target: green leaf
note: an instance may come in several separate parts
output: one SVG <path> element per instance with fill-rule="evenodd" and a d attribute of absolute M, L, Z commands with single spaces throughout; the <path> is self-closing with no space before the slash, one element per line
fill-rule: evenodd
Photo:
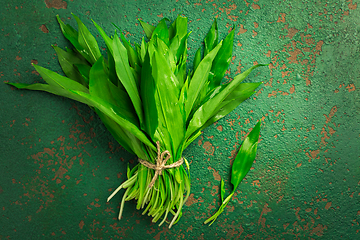
<path fill-rule="evenodd" d="M 63 32 L 63 34 L 82 55 L 83 55 L 88 61 L 89 57 L 82 46 L 79 44 L 78 39 L 78 32 L 73 28 L 69 25 L 64 23 L 60 18 L 59 15 L 56 15 L 58 21 L 62 32 Z"/>
<path fill-rule="evenodd" d="M 231 183 L 232 183 L 234 187 L 233 191 L 234 193 L 236 189 L 240 183 L 249 171 L 251 167 L 256 156 L 257 147 L 259 138 L 261 124 L 261 120 L 260 119 L 254 128 L 245 139 L 242 144 L 238 153 L 234 161 L 232 166 L 231 179 Z"/>
<path fill-rule="evenodd" d="M 153 32 L 155 29 L 155 27 L 154 26 L 140 20 L 139 21 L 148 39 L 150 40 L 152 36 Z"/>
<path fill-rule="evenodd" d="M 209 73 L 212 65 L 212 63 L 216 55 L 222 44 L 220 42 L 208 55 L 203 58 L 196 70 L 190 82 L 188 92 L 188 98 L 186 104 L 186 110 L 187 118 L 188 118 L 198 96 L 200 92 L 204 86 L 208 78 Z"/>
<path fill-rule="evenodd" d="M 113 50 L 112 49 L 112 45 L 113 41 L 105 32 L 96 22 L 92 20 L 93 22 L 93 23 L 104 40 L 108 50 L 112 55 Z"/>
<path fill-rule="evenodd" d="M 233 48 L 233 44 L 234 34 L 235 29 L 233 29 L 227 36 L 223 41 L 223 44 L 214 60 L 213 64 L 211 68 L 211 75 L 212 77 L 213 78 L 209 79 L 210 84 L 209 85 L 209 89 L 212 89 L 220 85 L 221 81 L 231 62 Z"/>
<path fill-rule="evenodd" d="M 87 85 L 86 80 L 84 79 L 79 71 L 75 65 L 78 64 L 87 65 L 88 64 L 86 60 L 82 58 L 79 58 L 78 55 L 71 51 L 65 51 L 57 46 L 53 46 L 53 47 L 57 54 L 58 58 L 58 60 L 61 66 L 63 71 L 67 77 L 78 82 L 83 85 Z"/>
<path fill-rule="evenodd" d="M 130 167 L 128 162 L 127 167 L 127 176 L 128 180 L 130 177 L 130 170 L 131 172 Z"/>
<path fill-rule="evenodd" d="M 127 51 L 128 57 L 129 55 L 129 60 L 131 67 L 136 68 L 136 65 L 141 66 L 141 64 L 139 60 L 137 52 L 133 49 L 129 41 L 128 42 L 124 35 L 120 32 L 120 37 Z"/>
<path fill-rule="evenodd" d="M 191 119 L 188 126 L 186 134 L 187 138 L 200 129 L 204 126 L 209 119 L 213 116 L 214 112 L 227 96 L 234 91 L 239 84 L 251 73 L 251 71 L 260 66 L 266 66 L 266 64 L 257 64 L 246 71 L 236 76 L 233 81 L 232 81 L 226 85 L 221 85 L 211 93 L 209 99 L 205 102 L 196 110 Z"/>
<path fill-rule="evenodd" d="M 147 53 L 145 57 L 143 62 L 141 76 L 142 74 L 142 80 L 140 83 L 140 89 L 141 97 L 143 105 L 144 113 L 144 123 L 145 121 L 144 129 L 149 135 L 153 140 L 154 138 L 155 132 L 158 126 L 158 117 L 156 104 L 154 96 L 155 96 L 156 88 L 155 81 L 152 76 L 152 67 L 151 67 L 149 54 Z"/>
<path fill-rule="evenodd" d="M 96 39 L 93 37 L 87 28 L 76 15 L 72 14 L 77 22 L 78 26 L 78 41 L 79 43 L 87 54 L 89 59 L 86 59 L 92 64 L 94 64 L 101 55 Z"/>
<path fill-rule="evenodd" d="M 143 62 L 144 62 L 145 56 L 147 52 L 147 46 L 148 46 L 145 42 L 144 38 L 143 36 L 141 43 L 141 53 L 140 55 Z"/>
<path fill-rule="evenodd" d="M 181 146 L 183 139 L 185 131 L 185 119 L 182 113 L 180 104 L 178 102 L 179 93 L 180 94 L 176 77 L 172 72 L 163 54 L 155 52 L 152 65 L 153 77 L 154 77 L 160 102 L 161 109 L 164 116 L 167 132 L 168 130 L 172 143 L 172 156 L 174 157 L 178 150 Z"/>
<path fill-rule="evenodd" d="M 36 70 L 47 83 L 51 85 L 56 87 L 60 87 L 65 89 L 69 89 L 77 91 L 79 91 L 87 93 L 89 92 L 87 88 L 81 84 L 77 82 L 66 77 L 60 75 L 55 72 L 52 71 L 37 65 L 33 64 L 33 65 Z"/>
<path fill-rule="evenodd" d="M 74 64 L 77 69 L 88 86 L 89 80 L 89 74 L 91 67 L 92 66 L 81 64 Z"/>
<path fill-rule="evenodd" d="M 210 125 L 224 117 L 232 111 L 241 103 L 247 99 L 255 93 L 255 89 L 263 83 L 261 82 L 257 83 L 245 83 L 239 84 L 239 86 L 223 100 L 221 104 L 214 110 L 213 114 L 206 123 L 201 128 L 201 130 L 204 129 Z"/>
<path fill-rule="evenodd" d="M 232 197 L 235 193 L 236 189 L 242 180 L 246 175 L 250 169 L 255 158 L 259 136 L 260 130 L 261 121 L 259 121 L 254 128 L 245 139 L 233 163 L 231 177 L 231 182 L 234 187 L 232 192 L 228 195 L 224 201 L 223 196 L 223 189 L 225 192 L 222 181 L 221 186 L 222 203 L 220 207 L 217 212 L 205 221 L 204 224 L 211 222 L 210 226 L 224 210 L 227 205 L 230 201 Z"/>
<path fill-rule="evenodd" d="M 224 200 L 225 190 L 224 183 L 223 179 L 221 179 L 220 192 L 221 198 L 221 202 L 225 201 Z"/>
<path fill-rule="evenodd" d="M 169 45 L 169 32 L 166 24 L 165 19 L 162 19 L 159 23 L 154 30 L 152 34 L 152 37 L 157 36 L 157 38 L 162 40 L 166 45 Z"/>
<path fill-rule="evenodd" d="M 64 89 L 58 86 L 54 86 L 45 84 L 40 84 L 38 83 L 30 85 L 29 84 L 13 83 L 7 83 L 20 89 L 37 90 L 45 91 L 53 94 L 58 95 L 72 99 L 83 103 L 98 109 L 108 117 L 115 122 L 124 129 L 128 131 L 145 144 L 151 149 L 156 150 L 156 148 L 143 132 L 135 125 L 129 121 L 127 119 L 122 113 L 122 111 L 116 106 L 103 100 L 100 98 L 81 91 L 76 91 Z"/>
<path fill-rule="evenodd" d="M 215 19 L 209 31 L 204 40 L 204 46 L 205 44 L 204 53 L 204 57 L 211 51 L 213 50 L 218 43 L 218 30 L 216 18 Z"/>
<path fill-rule="evenodd" d="M 185 59 L 186 62 L 187 54 L 187 39 L 190 33 L 187 33 L 187 18 L 183 17 L 179 15 L 177 18 L 170 27 L 169 29 L 170 49 L 172 51 L 175 58 L 176 63 L 178 63 L 181 59 Z"/>
<path fill-rule="evenodd" d="M 135 112 L 130 101 L 129 100 L 126 92 L 123 91 L 114 85 L 108 78 L 104 70 L 104 64 L 103 57 L 100 57 L 96 63 L 92 67 L 90 71 L 89 91 L 91 95 L 98 97 L 112 104 L 117 106 L 121 109 L 122 113 L 126 118 L 128 120 L 134 124 L 140 126 Z"/>
<path fill-rule="evenodd" d="M 199 47 L 195 54 L 193 65 L 193 71 L 195 71 L 196 70 L 198 66 L 201 61 L 201 47 Z"/>
<path fill-rule="evenodd" d="M 113 44 L 113 50 L 115 65 L 116 73 L 119 79 L 126 90 L 130 98 L 141 123 L 143 122 L 143 113 L 142 104 L 138 90 L 138 84 L 132 73 L 129 63 L 126 49 L 121 43 L 116 33 L 115 34 Z"/>

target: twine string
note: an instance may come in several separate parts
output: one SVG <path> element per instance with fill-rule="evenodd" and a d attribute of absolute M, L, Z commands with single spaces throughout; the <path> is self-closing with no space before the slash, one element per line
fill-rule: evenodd
<path fill-rule="evenodd" d="M 168 165 L 165 165 L 167 161 L 171 158 L 171 153 L 167 150 L 161 152 L 160 147 L 160 142 L 158 141 L 156 142 L 157 146 L 157 155 L 156 164 L 153 164 L 145 160 L 141 159 L 138 159 L 140 163 L 148 168 L 153 169 L 155 170 L 155 174 L 150 183 L 148 187 L 151 189 L 159 175 L 162 175 L 162 170 L 167 169 L 178 167 L 182 165 L 183 163 L 183 158 L 182 158 L 176 162 L 173 163 Z"/>

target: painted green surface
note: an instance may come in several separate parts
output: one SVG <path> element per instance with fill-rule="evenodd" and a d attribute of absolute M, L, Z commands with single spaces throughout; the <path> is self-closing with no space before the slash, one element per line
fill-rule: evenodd
<path fill-rule="evenodd" d="M 76 13 L 89 27 L 93 18 L 109 35 L 114 29 L 111 22 L 121 26 L 129 40 L 138 42 L 144 34 L 137 22 L 138 18 L 153 24 L 164 17 L 174 20 L 179 12 L 190 19 L 189 64 L 212 22 L 214 17 L 218 17 L 219 32 L 223 38 L 235 23 L 236 30 L 233 63 L 228 74 L 228 79 L 258 62 L 271 64 L 252 73 L 246 81 L 265 81 L 261 90 L 221 121 L 205 130 L 184 154 L 191 163 L 192 194 L 184 209 L 182 220 L 169 230 L 166 226 L 159 227 L 135 209 L 135 202 L 126 203 L 122 221 L 116 220 L 121 194 L 106 204 L 106 198 L 125 178 L 127 162 L 134 163 L 137 159 L 123 150 L 112 138 L 96 115 L 85 105 L 46 93 L 16 90 L 4 84 L 0 84 L 0 143 L 1 149 L 0 170 L 0 239 L 153 239 L 344 239 L 360 239 L 360 152 L 359 53 L 360 7 L 356 1 L 282 1 L 278 0 L 212 1 L 87 1 L 69 0 L 21 1 L 15 0 L 0 7 L 0 82 L 7 81 L 29 83 L 42 81 L 29 63 L 36 62 L 41 66 L 60 71 L 51 43 L 63 47 L 70 45 L 62 36 L 55 17 L 58 13 L 63 20 L 76 26 L 70 12 Z M 230 191 L 230 164 L 239 143 L 261 117 L 263 124 L 256 162 L 225 211 L 211 227 L 203 225 L 203 221 L 213 213 L 219 205 L 220 176 L 224 177 L 226 189 Z M 95 26 L 89 29 L 96 34 Z M 106 45 L 98 38 L 102 47 Z"/>

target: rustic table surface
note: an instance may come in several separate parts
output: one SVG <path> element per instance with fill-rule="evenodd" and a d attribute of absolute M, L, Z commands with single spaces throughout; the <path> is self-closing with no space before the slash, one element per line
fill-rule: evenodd
<path fill-rule="evenodd" d="M 360 239 L 360 90 L 360 35 L 360 8 L 356 0 L 325 1 L 303 0 L 254 0 L 234 1 L 230 0 L 114 1 L 96 1 L 60 0 L 26 1 L 15 0 L 2 5 L 0 9 L 1 22 L 0 27 L 0 149 L 0 239 L 248 239 Z M 169 230 L 166 225 L 159 227 L 135 208 L 135 201 L 127 202 L 121 222 L 117 218 L 121 194 L 116 195 L 112 201 L 106 202 L 108 195 L 126 178 L 126 164 L 134 165 L 136 157 L 126 152 L 112 137 L 95 114 L 86 105 L 47 93 L 18 90 L 2 83 L 9 82 L 33 83 L 42 81 L 30 63 L 34 63 L 60 72 L 55 52 L 50 45 L 55 44 L 63 48 L 71 45 L 62 35 L 55 17 L 58 13 L 64 21 L 76 27 L 71 11 L 79 16 L 94 34 L 98 34 L 90 19 L 100 24 L 109 35 L 115 31 L 112 22 L 119 25 L 130 42 L 139 42 L 144 33 L 138 23 L 137 18 L 155 25 L 163 16 L 173 21 L 179 13 L 188 17 L 191 34 L 188 42 L 190 67 L 196 50 L 200 45 L 214 18 L 218 19 L 219 32 L 222 39 L 234 25 L 236 30 L 232 63 L 225 80 L 231 79 L 237 74 L 257 63 L 271 63 L 266 67 L 258 68 L 245 80 L 249 82 L 264 81 L 256 94 L 223 119 L 205 130 L 199 138 L 191 144 L 184 154 L 191 163 L 192 193 L 184 208 L 181 220 Z M 263 120 L 261 136 L 255 163 L 224 212 L 212 226 L 203 225 L 204 220 L 217 210 L 220 200 L 219 192 L 220 178 L 224 178 L 227 191 L 231 191 L 230 174 L 231 162 L 244 137 L 259 119 Z M 106 46 L 98 35 L 100 46 Z"/>

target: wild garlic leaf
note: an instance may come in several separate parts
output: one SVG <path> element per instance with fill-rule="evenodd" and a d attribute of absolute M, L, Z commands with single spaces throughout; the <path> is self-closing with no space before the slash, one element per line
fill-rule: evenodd
<path fill-rule="evenodd" d="M 152 39 L 155 36 L 160 39 L 167 45 L 169 45 L 169 33 L 165 20 L 166 19 L 162 19 L 159 23 L 154 30 L 152 34 Z"/>
<path fill-rule="evenodd" d="M 119 79 L 124 87 L 130 98 L 141 123 L 143 122 L 143 116 L 142 101 L 141 101 L 138 89 L 138 84 L 132 73 L 129 63 L 127 52 L 125 47 L 121 43 L 116 33 L 115 34 L 113 44 L 113 50 L 115 65 L 116 73 Z"/>
<path fill-rule="evenodd" d="M 89 59 L 86 59 L 92 64 L 94 64 L 101 55 L 96 39 L 94 38 L 87 28 L 77 16 L 73 14 L 73 16 L 75 19 L 78 25 L 78 41 L 81 46 L 82 46 L 84 52 L 85 51 L 86 52 Z"/>
<path fill-rule="evenodd" d="M 215 57 L 222 44 L 220 42 L 207 56 L 202 59 L 193 75 L 189 84 L 188 94 L 188 98 L 186 104 L 186 110 L 187 118 L 189 117 L 190 113 L 194 106 L 196 100 L 199 94 L 206 82 L 212 65 L 213 60 Z"/>
<path fill-rule="evenodd" d="M 155 29 L 155 27 L 154 26 L 147 23 L 143 21 L 139 20 L 140 23 L 148 39 L 150 40 L 152 36 L 153 32 Z"/>
<path fill-rule="evenodd" d="M 209 31 L 204 40 L 204 57 L 211 51 L 213 50 L 218 43 L 218 31 L 217 22 L 216 17 Z"/>
<path fill-rule="evenodd" d="M 224 86 L 219 86 L 217 91 L 211 94 L 208 100 L 201 105 L 195 112 L 192 117 L 187 128 L 187 132 L 186 135 L 188 139 L 191 135 L 195 132 L 202 128 L 213 114 L 215 110 L 230 93 L 235 90 L 238 85 L 251 73 L 251 71 L 260 66 L 264 66 L 264 64 L 259 64 L 252 67 L 246 71 L 236 76 L 233 81 L 228 84 Z"/>
<path fill-rule="evenodd" d="M 87 61 L 80 58 L 74 52 L 70 51 L 65 51 L 57 46 L 53 46 L 53 47 L 57 54 L 59 63 L 60 64 L 63 71 L 67 77 L 78 82 L 83 85 L 87 85 L 86 81 L 82 76 L 78 69 L 77 70 L 76 64 L 80 64 L 87 65 Z"/>
<path fill-rule="evenodd" d="M 56 87 L 60 87 L 65 89 L 69 89 L 83 92 L 87 93 L 89 92 L 87 88 L 81 84 L 71 79 L 58 74 L 58 73 L 52 71 L 37 65 L 33 64 L 33 65 L 36 70 L 41 76 L 48 84 Z"/>
<path fill-rule="evenodd" d="M 239 86 L 228 96 L 224 99 L 220 105 L 215 109 L 212 115 L 208 120 L 201 128 L 201 130 L 202 130 L 224 117 L 236 108 L 241 103 L 247 99 L 255 93 L 255 89 L 259 87 L 262 83 L 263 82 L 258 82 L 260 83 L 245 83 L 239 84 Z"/>
<path fill-rule="evenodd" d="M 225 190 L 224 183 L 223 179 L 221 179 L 220 192 L 221 198 L 221 202 L 225 201 L 224 200 Z"/>
<path fill-rule="evenodd" d="M 209 89 L 212 89 L 220 85 L 221 81 L 231 62 L 232 55 L 233 49 L 233 43 L 235 27 L 227 36 L 223 41 L 223 43 L 217 55 L 214 60 L 213 64 L 211 68 L 211 73 L 212 78 L 210 79 L 209 80 L 210 84 L 209 85 Z"/>
<path fill-rule="evenodd" d="M 242 144 L 233 163 L 232 167 L 231 178 L 231 182 L 234 187 L 233 192 L 234 192 L 240 183 L 249 171 L 251 167 L 256 156 L 257 148 L 259 137 L 260 131 L 261 121 L 260 119 L 253 129 L 245 139 Z"/>

